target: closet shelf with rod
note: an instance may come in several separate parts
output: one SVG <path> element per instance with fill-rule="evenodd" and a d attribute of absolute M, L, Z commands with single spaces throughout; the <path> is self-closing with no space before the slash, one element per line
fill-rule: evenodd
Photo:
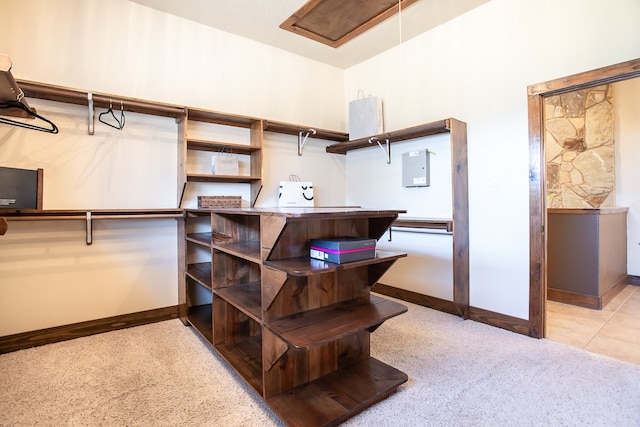
<path fill-rule="evenodd" d="M 50 210 L 28 209 L 22 209 L 20 210 L 6 210 L 0 211 L 0 229 L 8 230 L 8 226 L 7 221 L 48 221 L 71 220 L 82 220 L 86 221 L 86 244 L 90 246 L 93 242 L 92 229 L 93 220 L 121 220 L 144 219 L 164 219 L 168 218 L 183 219 L 183 212 L 179 209 L 111 209 L 81 210 Z"/>

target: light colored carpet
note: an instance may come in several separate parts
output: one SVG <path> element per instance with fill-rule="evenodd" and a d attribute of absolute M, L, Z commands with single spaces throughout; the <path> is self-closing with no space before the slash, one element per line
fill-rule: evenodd
<path fill-rule="evenodd" d="M 406 302 L 409 312 L 386 322 L 372 336 L 372 355 L 409 374 L 410 380 L 393 395 L 346 422 L 345 426 L 640 426 L 640 367 L 550 341 L 534 339 L 415 305 Z M 0 426 L 278 426 L 280 422 L 263 403 L 192 330 L 177 319 L 0 355 Z"/>

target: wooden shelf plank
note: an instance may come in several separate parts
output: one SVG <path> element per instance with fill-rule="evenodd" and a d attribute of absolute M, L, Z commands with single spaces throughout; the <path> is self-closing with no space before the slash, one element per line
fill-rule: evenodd
<path fill-rule="evenodd" d="M 260 147 L 251 146 L 249 145 L 228 143 L 224 142 L 206 140 L 190 139 L 187 139 L 187 149 L 192 150 L 217 152 L 223 150 L 227 153 L 246 155 L 250 154 L 261 149 Z"/>
<path fill-rule="evenodd" d="M 309 134 L 309 138 L 336 141 L 340 142 L 348 140 L 348 135 L 347 133 L 328 130 L 311 127 L 307 127 L 293 124 L 271 121 L 264 121 L 264 125 L 263 129 L 266 131 L 284 134 L 294 135 L 298 136 L 300 132 L 306 133 L 311 129 L 316 130 L 315 134 L 311 133 Z"/>
<path fill-rule="evenodd" d="M 189 307 L 187 319 L 197 332 L 205 338 L 209 343 L 213 343 L 212 314 L 212 304 L 206 304 L 204 305 Z"/>
<path fill-rule="evenodd" d="M 438 229 L 445 230 L 448 232 L 453 232 L 453 220 L 447 219 L 419 218 L 397 218 L 392 224 L 393 227 L 411 228 L 426 229 Z"/>
<path fill-rule="evenodd" d="M 333 272 L 341 270 L 356 268 L 367 265 L 377 264 L 382 262 L 394 260 L 408 255 L 405 253 L 377 250 L 375 258 L 350 262 L 340 264 L 332 263 L 307 257 L 300 257 L 287 259 L 273 260 L 267 260 L 264 264 L 271 267 L 285 272 L 290 275 L 297 276 L 308 276 L 317 274 Z"/>
<path fill-rule="evenodd" d="M 138 218 L 142 219 L 157 218 L 183 218 L 183 211 L 179 209 L 110 209 L 63 210 L 11 209 L 4 209 L 0 211 L 0 216 L 4 217 L 10 220 L 51 220 L 86 219 L 87 213 L 91 213 L 91 219 L 133 219 Z"/>
<path fill-rule="evenodd" d="M 258 264 L 261 262 L 260 249 L 260 241 L 234 241 L 232 242 L 213 242 L 212 247 L 226 253 Z"/>
<path fill-rule="evenodd" d="M 123 110 L 137 113 L 178 118 L 185 115 L 185 107 L 176 105 L 156 102 L 139 99 L 87 91 L 23 80 L 17 80 L 26 97 L 42 99 L 78 105 L 88 105 L 88 93 L 92 93 L 92 97 L 95 108 L 108 108 L 111 103 L 114 109 L 119 108 L 122 101 Z"/>
<path fill-rule="evenodd" d="M 188 111 L 188 120 L 203 122 L 239 127 L 250 128 L 255 122 L 261 120 L 256 118 L 247 116 L 235 115 L 216 111 L 194 108 L 187 107 Z"/>
<path fill-rule="evenodd" d="M 217 233 L 206 232 L 202 233 L 191 233 L 186 236 L 186 240 L 190 241 L 194 243 L 199 244 L 203 246 L 210 247 L 213 241 L 218 242 L 227 242 L 231 240 L 231 237 L 223 234 Z"/>
<path fill-rule="evenodd" d="M 203 246 L 210 248 L 211 246 L 212 233 L 191 233 L 191 234 L 187 234 L 186 239 L 186 240 L 197 244 Z"/>
<path fill-rule="evenodd" d="M 262 319 L 261 300 L 261 288 L 260 282 L 251 282 L 220 288 L 213 289 L 214 293 L 250 317 L 260 324 Z"/>
<path fill-rule="evenodd" d="M 270 407 L 284 422 L 287 426 L 336 425 L 397 391 L 397 388 L 409 379 L 406 374 L 374 358 L 369 358 L 362 361 L 345 366 L 324 377 L 286 392 L 267 399 L 266 402 Z"/>
<path fill-rule="evenodd" d="M 438 121 L 424 124 L 391 132 L 384 133 L 368 137 L 337 143 L 326 147 L 326 151 L 330 153 L 345 154 L 349 151 L 362 148 L 372 147 L 378 144 L 370 143 L 370 139 L 374 138 L 383 143 L 387 138 L 392 143 L 411 139 L 450 132 L 450 118 Z"/>
<path fill-rule="evenodd" d="M 269 323 L 267 326 L 283 339 L 294 347 L 307 349 L 317 345 L 336 340 L 370 327 L 376 326 L 391 318 L 407 311 L 407 307 L 401 304 L 372 295 L 370 295 L 369 300 L 362 300 L 340 304 L 330 307 L 310 311 Z"/>
<path fill-rule="evenodd" d="M 240 176 L 224 175 L 202 174 L 187 174 L 187 182 L 217 182 L 224 183 L 222 182 L 233 183 L 250 183 L 262 180 L 260 176 Z"/>
<path fill-rule="evenodd" d="M 186 274 L 199 283 L 210 290 L 212 289 L 211 268 L 211 262 L 205 262 L 201 263 L 187 264 Z"/>
<path fill-rule="evenodd" d="M 215 348 L 223 358 L 227 361 L 231 368 L 235 370 L 246 383 L 250 386 L 261 396 L 263 391 L 262 380 L 262 350 L 261 335 L 250 337 L 237 341 L 231 344 L 216 345 Z"/>

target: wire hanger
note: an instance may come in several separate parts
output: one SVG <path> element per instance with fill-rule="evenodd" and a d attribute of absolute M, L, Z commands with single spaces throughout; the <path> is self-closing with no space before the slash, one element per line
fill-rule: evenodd
<path fill-rule="evenodd" d="M 0 103 L 0 109 L 18 108 L 24 111 L 30 116 L 43 121 L 51 127 L 44 127 L 11 119 L 4 117 L 0 117 L 0 123 L 3 123 L 25 128 L 27 129 L 40 131 L 50 133 L 57 134 L 59 130 L 53 122 L 41 116 L 21 102 L 12 100 Z"/>
<path fill-rule="evenodd" d="M 110 99 L 109 109 L 99 115 L 99 121 L 109 126 L 119 130 L 122 130 L 125 124 L 125 119 L 122 100 L 121 102 L 120 117 L 118 120 L 112 108 L 112 103 Z M 110 123 L 102 119 L 103 115 L 108 115 L 109 113 L 114 120 L 115 120 L 116 124 Z"/>

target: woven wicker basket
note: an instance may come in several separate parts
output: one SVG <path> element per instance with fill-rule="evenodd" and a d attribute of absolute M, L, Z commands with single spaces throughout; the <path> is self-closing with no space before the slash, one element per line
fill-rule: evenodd
<path fill-rule="evenodd" d="M 198 209 L 207 208 L 237 208 L 241 207 L 242 197 L 240 196 L 197 196 Z"/>

